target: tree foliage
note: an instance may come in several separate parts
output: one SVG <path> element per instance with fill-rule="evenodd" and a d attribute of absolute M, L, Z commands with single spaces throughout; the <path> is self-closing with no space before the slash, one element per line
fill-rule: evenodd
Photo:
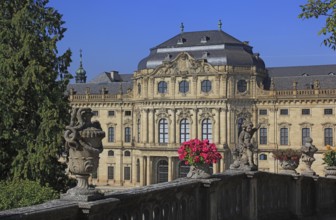
<path fill-rule="evenodd" d="M 0 138 L 0 179 L 25 179 L 36 180 L 42 185 L 48 185 L 61 190 L 66 179 L 63 173 L 63 167 L 57 161 L 57 156 L 60 152 L 62 144 L 62 134 L 65 126 L 68 122 L 69 117 L 69 104 L 65 94 L 66 87 L 69 82 L 70 74 L 67 74 L 67 68 L 71 61 L 71 51 L 67 50 L 64 54 L 58 56 L 57 42 L 62 39 L 65 31 L 61 15 L 54 9 L 47 6 L 49 0 L 0 0 L 0 7 Z M 60 73 L 65 76 L 60 78 Z"/>
<path fill-rule="evenodd" d="M 49 200 L 56 199 L 60 196 L 58 192 L 49 187 L 43 187 L 38 183 L 33 181 L 25 180 L 20 180 L 18 181 L 4 181 L 0 182 L 0 210 L 3 210 L 15 208 L 28 206 L 38 204 L 45 202 Z"/>
<path fill-rule="evenodd" d="M 308 0 L 307 4 L 303 5 L 300 6 L 302 10 L 302 12 L 299 16 L 299 17 L 305 19 L 316 18 L 325 18 L 325 25 L 318 33 L 326 36 L 327 37 L 323 40 L 323 44 L 327 46 L 333 48 L 331 49 L 336 50 L 336 0 Z"/>

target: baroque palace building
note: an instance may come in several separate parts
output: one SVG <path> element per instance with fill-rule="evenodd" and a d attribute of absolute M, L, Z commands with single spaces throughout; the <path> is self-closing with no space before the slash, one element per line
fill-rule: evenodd
<path fill-rule="evenodd" d="M 261 124 L 260 128 L 253 138 L 258 151 L 255 155 L 259 170 L 278 172 L 279 168 L 271 153 L 273 150 L 289 148 L 300 149 L 306 136 L 311 136 L 319 151 L 315 156 L 316 160 L 312 167 L 318 174 L 323 175 L 322 155 L 325 145 L 335 145 L 336 65 L 305 66 L 289 67 L 267 68 L 258 53 L 253 53 L 252 46 L 233 37 L 221 30 L 219 25 L 219 30 L 188 32 L 183 31 L 175 36 L 150 50 L 150 54 L 139 62 L 137 70 L 132 74 L 120 74 L 116 71 L 106 72 L 99 75 L 90 82 L 86 83 L 86 74 L 81 62 L 76 74 L 76 83 L 68 86 L 69 97 L 72 107 L 91 107 L 95 115 L 94 119 L 99 120 L 107 136 L 103 140 L 104 151 L 101 153 L 98 172 L 94 174 L 92 180 L 93 184 L 130 187 L 169 181 L 186 175 L 189 168 L 179 161 L 177 151 L 181 143 L 192 138 L 207 139 L 216 144 L 224 158 L 212 167 L 213 173 L 224 172 L 232 162 L 231 150 L 236 146 L 242 123 L 249 119 L 254 125 Z"/>

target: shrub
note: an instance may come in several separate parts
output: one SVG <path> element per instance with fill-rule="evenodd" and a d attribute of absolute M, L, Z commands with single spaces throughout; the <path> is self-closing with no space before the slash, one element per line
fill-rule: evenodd
<path fill-rule="evenodd" d="M 48 201 L 49 200 L 56 199 L 60 196 L 56 191 L 49 187 L 42 186 L 37 182 L 26 180 L 15 180 L 11 181 L 0 181 L 0 210 L 3 210 L 15 208 L 27 206 L 38 204 Z"/>

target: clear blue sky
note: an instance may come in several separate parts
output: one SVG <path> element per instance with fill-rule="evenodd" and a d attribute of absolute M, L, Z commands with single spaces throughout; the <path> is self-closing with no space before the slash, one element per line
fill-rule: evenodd
<path fill-rule="evenodd" d="M 73 75 L 79 65 L 79 50 L 83 49 L 83 64 L 89 80 L 101 72 L 115 70 L 121 73 L 133 73 L 137 68 L 138 62 L 149 54 L 149 49 L 171 38 L 180 32 L 180 23 L 183 22 L 185 27 L 184 31 L 216 30 L 219 18 L 223 22 L 222 30 L 227 33 L 242 41 L 249 41 L 255 53 L 259 52 L 268 67 L 330 64 L 336 64 L 336 52 L 321 44 L 323 37 L 316 34 L 324 24 L 324 20 L 302 20 L 297 17 L 301 10 L 299 6 L 308 0 L 281 0 L 276 1 L 268 0 L 195 0 L 191 1 L 181 0 L 171 0 L 167 1 L 157 0 L 101 0 L 97 1 L 87 0 L 74 0 L 64 1 L 50 0 L 49 5 L 55 7 L 63 16 L 67 30 L 63 39 L 58 45 L 59 52 L 63 52 L 69 47 L 73 53 L 70 71 Z"/>

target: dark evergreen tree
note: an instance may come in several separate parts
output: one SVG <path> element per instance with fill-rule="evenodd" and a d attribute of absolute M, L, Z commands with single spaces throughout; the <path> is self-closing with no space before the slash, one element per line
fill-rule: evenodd
<path fill-rule="evenodd" d="M 64 186 L 65 177 L 63 173 L 64 167 L 57 162 L 57 158 L 62 146 L 62 135 L 69 118 L 69 103 L 65 94 L 66 87 L 69 82 L 70 74 L 67 74 L 67 69 L 70 63 L 71 50 L 67 50 L 63 55 L 58 55 L 57 42 L 61 40 L 66 29 L 63 26 L 62 15 L 47 5 L 49 0 L 0 0 L 0 7 L 0 139 L 0 179 L 25 179 L 36 180 L 42 185 L 48 185 L 58 189 Z"/>

